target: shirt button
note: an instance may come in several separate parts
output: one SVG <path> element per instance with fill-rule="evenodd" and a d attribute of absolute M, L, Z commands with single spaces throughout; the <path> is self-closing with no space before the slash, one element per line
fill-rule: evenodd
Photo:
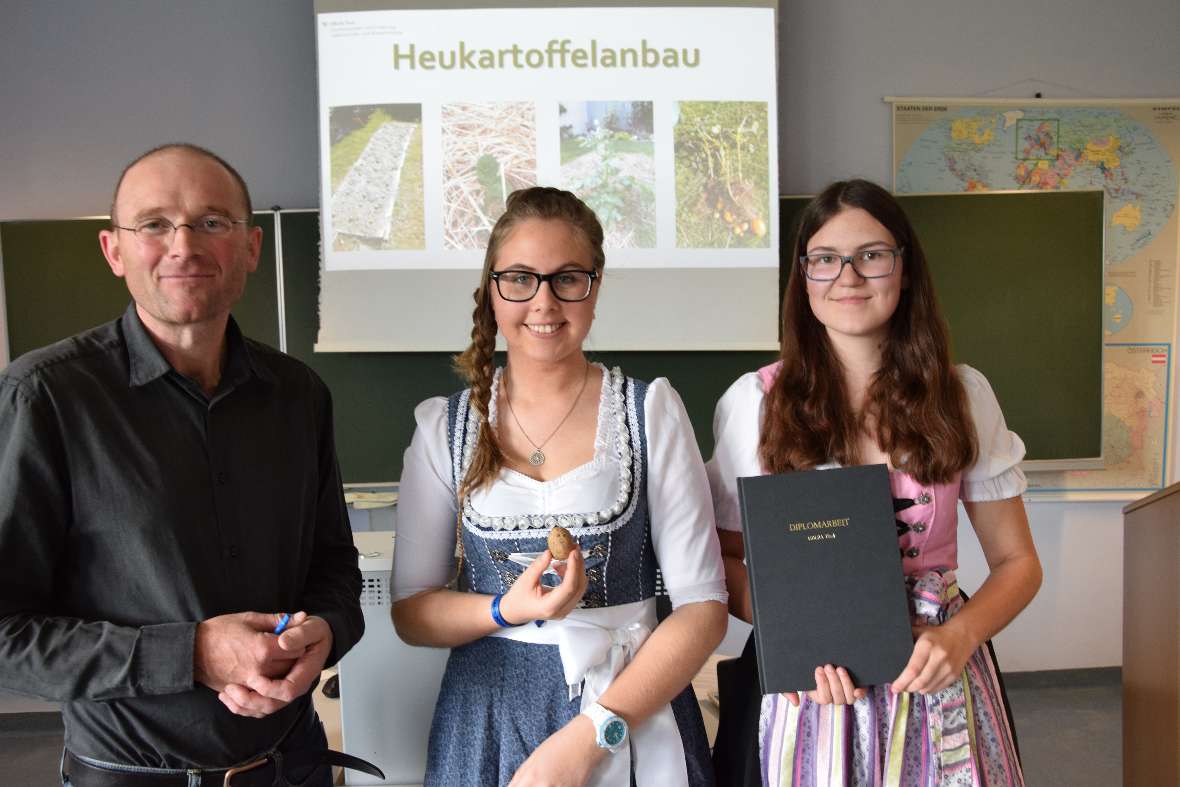
<path fill-rule="evenodd" d="M 916 533 L 921 533 L 925 531 L 926 525 L 922 523 L 918 523 L 911 526 L 911 529 Z"/>
<path fill-rule="evenodd" d="M 920 554 L 920 550 L 916 547 L 912 547 L 906 550 L 906 556 L 910 558 L 916 558 Z"/>
<path fill-rule="evenodd" d="M 225 485 L 228 481 L 228 474 L 225 472 L 219 472 L 216 477 L 218 485 Z"/>
<path fill-rule="evenodd" d="M 922 492 L 919 496 L 916 501 L 918 504 L 925 505 L 931 502 L 931 498 L 930 494 L 926 492 Z"/>
<path fill-rule="evenodd" d="M 231 546 L 226 550 L 229 558 L 237 558 L 239 554 L 239 550 L 237 546 Z"/>

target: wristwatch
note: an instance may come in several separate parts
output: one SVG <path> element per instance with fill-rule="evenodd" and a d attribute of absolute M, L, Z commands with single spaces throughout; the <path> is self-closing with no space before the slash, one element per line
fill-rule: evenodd
<path fill-rule="evenodd" d="M 622 748 L 627 741 L 629 729 L 626 721 L 612 711 L 597 703 L 593 703 L 587 707 L 583 711 L 596 727 L 596 742 L 599 747 L 614 752 Z"/>

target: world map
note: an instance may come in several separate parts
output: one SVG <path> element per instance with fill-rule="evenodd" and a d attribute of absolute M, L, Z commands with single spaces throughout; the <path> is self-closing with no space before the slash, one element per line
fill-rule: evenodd
<path fill-rule="evenodd" d="M 1118 110 L 1015 108 L 964 107 L 929 125 L 908 151 L 897 170 L 895 190 L 900 193 L 929 193 L 1008 189 L 1041 189 L 1104 190 L 1107 228 L 1106 263 L 1121 263 L 1143 248 L 1160 232 L 1176 208 L 1178 184 L 1177 170 L 1172 158 L 1145 126 Z"/>
<path fill-rule="evenodd" d="M 1180 157 L 1180 107 L 1107 104 L 1086 106 L 940 101 L 936 104 L 894 104 L 895 191 L 899 193 L 936 193 L 1007 190 L 1100 190 L 1104 192 L 1104 256 L 1106 273 L 1103 301 L 1104 360 L 1103 469 L 1029 473 L 1032 490 L 1152 490 L 1166 483 L 1177 258 L 1177 199 L 1180 186 L 1176 162 Z"/>
<path fill-rule="evenodd" d="M 1164 484 L 1164 459 L 1166 448 L 1170 355 L 1170 345 L 1108 344 L 1104 349 L 1104 384 L 1106 391 L 1102 430 L 1104 469 L 1094 471 L 1073 471 L 1037 472 L 1028 474 L 1030 489 L 1054 490 L 1067 489 L 1119 490 L 1153 488 Z"/>

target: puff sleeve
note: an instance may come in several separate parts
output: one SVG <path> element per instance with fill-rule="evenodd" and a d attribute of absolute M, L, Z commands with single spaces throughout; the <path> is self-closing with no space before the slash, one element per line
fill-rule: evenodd
<path fill-rule="evenodd" d="M 963 472 L 960 496 L 964 501 L 977 502 L 1001 500 L 1021 495 L 1027 488 L 1027 481 L 1019 465 L 1025 454 L 1025 447 L 1020 437 L 1008 429 L 997 399 L 989 383 L 982 373 L 967 365 L 959 365 L 958 371 L 966 392 L 978 442 L 978 454 L 975 464 Z"/>
<path fill-rule="evenodd" d="M 761 380 L 757 372 L 746 373 L 732 384 L 716 405 L 713 423 L 713 431 L 715 443 L 714 454 L 706 467 L 717 526 L 723 530 L 742 531 L 736 478 L 762 475 L 761 461 L 758 456 L 758 442 L 760 437 L 762 404 L 764 395 Z"/>
<path fill-rule="evenodd" d="M 416 428 L 411 444 L 405 453 L 399 493 L 392 577 L 392 597 L 397 601 L 424 591 L 440 588 L 449 583 L 454 571 L 455 533 L 457 506 L 447 439 L 447 399 L 436 397 L 422 402 L 415 410 Z"/>
<path fill-rule="evenodd" d="M 690 603 L 705 601 L 726 602 L 728 598 L 719 543 L 715 529 L 713 510 L 704 466 L 691 424 L 680 397 L 664 377 L 649 384 L 644 402 L 649 474 L 647 484 L 653 546 L 673 608 Z"/>

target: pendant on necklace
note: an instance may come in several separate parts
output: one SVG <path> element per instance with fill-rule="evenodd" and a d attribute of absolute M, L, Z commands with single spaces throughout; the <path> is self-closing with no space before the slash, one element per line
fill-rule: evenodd
<path fill-rule="evenodd" d="M 533 466 L 541 466 L 546 460 L 546 456 L 540 448 L 536 448 L 529 456 L 529 463 Z"/>

